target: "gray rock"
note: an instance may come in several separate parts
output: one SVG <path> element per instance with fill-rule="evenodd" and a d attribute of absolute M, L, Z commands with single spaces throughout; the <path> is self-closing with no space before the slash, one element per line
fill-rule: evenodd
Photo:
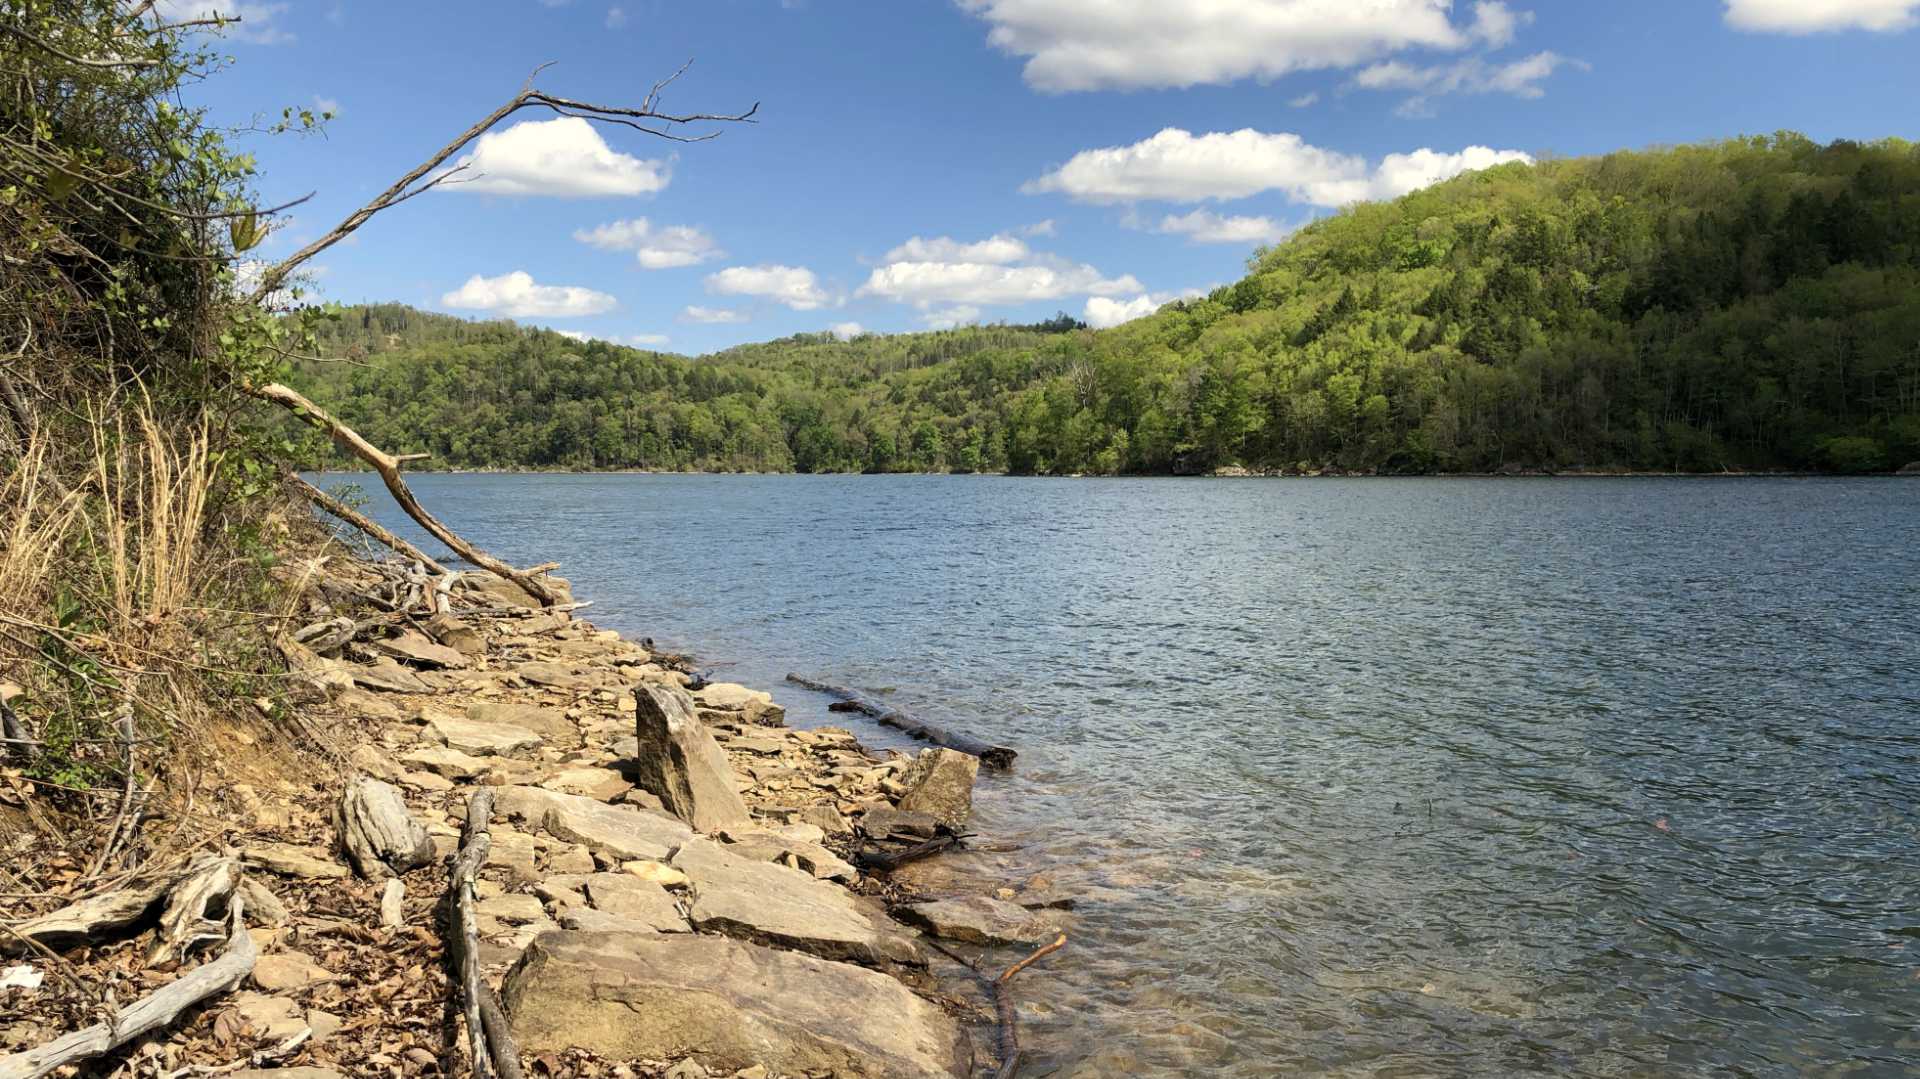
<path fill-rule="evenodd" d="M 506 977 L 502 994 L 520 1047 L 531 1055 L 579 1047 L 614 1059 L 671 1059 L 692 1053 L 704 1065 L 724 1074 L 762 1064 L 782 1074 L 830 1074 L 846 1079 L 951 1079 L 969 1074 L 973 1059 L 965 1036 L 952 1019 L 890 977 L 859 968 L 722 938 L 558 931 L 537 938 Z"/>
<path fill-rule="evenodd" d="M 389 692 L 412 693 L 433 693 L 432 688 L 414 673 L 391 659 L 384 657 L 370 665 L 348 665 L 346 669 L 353 682 L 363 687 Z"/>
<path fill-rule="evenodd" d="M 579 844 L 616 860 L 666 859 L 672 851 L 692 837 L 691 829 L 679 820 L 639 808 L 609 805 L 584 797 L 549 791 L 534 787 L 504 787 L 496 797 L 496 811 L 504 817 L 526 821 L 560 839 Z"/>
<path fill-rule="evenodd" d="M 660 797 L 668 810 L 701 832 L 713 832 L 731 825 L 745 825 L 751 819 L 724 752 L 694 716 L 692 700 L 682 689 L 644 684 L 633 691 L 636 707 L 636 733 L 640 746 L 636 759 L 636 785 Z"/>
<path fill-rule="evenodd" d="M 904 811 L 885 805 L 878 805 L 871 808 L 860 818 L 860 829 L 871 838 L 907 837 L 928 838 L 938 833 L 938 822 L 931 814 Z"/>
<path fill-rule="evenodd" d="M 469 665 L 466 657 L 461 651 L 435 642 L 415 631 L 404 630 L 394 637 L 373 641 L 374 648 L 396 658 L 434 668 L 462 668 Z"/>
<path fill-rule="evenodd" d="M 785 866 L 741 857 L 714 843 L 696 839 L 685 843 L 673 857 L 672 865 L 687 875 L 694 898 L 689 917 L 697 929 L 807 952 L 825 958 L 876 964 L 890 962 L 923 966 L 925 958 L 914 939 L 873 913 L 846 890 Z"/>
<path fill-rule="evenodd" d="M 670 894 L 659 884 L 623 872 L 591 874 L 585 881 L 586 894 L 593 909 L 641 924 L 652 930 L 662 932 L 687 932 L 690 927 Z"/>
<path fill-rule="evenodd" d="M 903 811 L 928 813 L 944 824 L 957 829 L 964 825 L 971 813 L 973 787 L 979 766 L 979 758 L 947 748 L 929 748 L 920 752 L 900 780 L 907 792 L 899 804 Z"/>
<path fill-rule="evenodd" d="M 940 938 L 981 945 L 1033 944 L 1050 937 L 1054 931 L 1049 922 L 1016 903 L 975 896 L 908 904 L 895 909 L 895 917 Z"/>
<path fill-rule="evenodd" d="M 577 674 L 566 665 L 545 661 L 531 661 L 519 665 L 514 671 L 529 684 L 555 688 L 571 689 L 588 687 L 592 680 Z"/>
<path fill-rule="evenodd" d="M 405 873 L 430 863 L 434 857 L 434 844 L 423 826 L 412 817 L 399 790 L 389 783 L 363 776 L 350 781 L 336 804 L 334 822 L 343 847 L 362 876 L 375 879 Z"/>

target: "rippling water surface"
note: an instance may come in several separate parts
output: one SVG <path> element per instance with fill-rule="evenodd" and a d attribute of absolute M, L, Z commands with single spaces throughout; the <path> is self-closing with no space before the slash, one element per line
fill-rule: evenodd
<path fill-rule="evenodd" d="M 1022 750 L 1015 774 L 982 781 L 979 830 L 1020 848 L 956 863 L 961 874 L 1046 878 L 1081 899 L 1071 948 L 1021 977 L 1038 1075 L 1916 1075 L 1920 1062 L 1920 482 L 1777 480 L 1054 481 L 975 477 L 420 476 L 415 484 L 429 505 L 479 543 L 522 564 L 560 560 L 599 623 L 700 653 L 726 678 L 772 690 L 799 723 L 846 722 L 780 678 L 790 670 L 885 692 L 901 707 Z"/>

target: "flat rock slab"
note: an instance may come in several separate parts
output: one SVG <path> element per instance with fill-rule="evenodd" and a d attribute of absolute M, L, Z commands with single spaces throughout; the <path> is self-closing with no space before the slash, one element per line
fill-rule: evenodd
<path fill-rule="evenodd" d="M 889 962 L 924 966 L 925 957 L 912 937 L 874 915 L 847 890 L 786 866 L 741 857 L 710 841 L 695 839 L 684 844 L 673 857 L 672 865 L 687 876 L 694 898 L 689 916 L 697 929 L 806 952 L 823 958 L 877 964 Z"/>
<path fill-rule="evenodd" d="M 466 656 L 458 650 L 436 643 L 418 632 L 406 631 L 392 638 L 372 641 L 373 646 L 380 651 L 396 658 L 435 668 L 462 668 L 469 665 Z"/>
<path fill-rule="evenodd" d="M 929 838 L 938 832 L 938 820 L 929 813 L 904 811 L 882 804 L 869 809 L 860 819 L 860 828 L 868 836 L 877 839 L 893 837 Z"/>
<path fill-rule="evenodd" d="M 758 861 L 785 863 L 790 859 L 797 868 L 817 878 L 838 880 L 850 883 L 858 877 L 857 870 L 820 843 L 791 838 L 775 833 L 748 832 L 738 833 L 729 832 L 728 853 Z"/>
<path fill-rule="evenodd" d="M 694 834 L 686 824 L 663 814 L 633 807 L 608 805 L 586 797 L 564 794 L 532 786 L 503 787 L 496 797 L 496 811 L 507 818 L 522 820 L 544 829 L 554 837 L 582 845 L 620 861 L 643 859 L 665 860 Z"/>
<path fill-rule="evenodd" d="M 363 666 L 349 665 L 346 669 L 353 682 L 363 687 L 389 692 L 412 693 L 430 693 L 435 691 L 430 685 L 419 678 L 415 673 L 391 659 L 384 657 L 373 664 Z"/>
<path fill-rule="evenodd" d="M 612 769 L 582 766 L 564 769 L 541 781 L 538 786 L 552 791 L 591 798 L 596 801 L 613 802 L 632 788 L 632 784 L 622 772 Z"/>
<path fill-rule="evenodd" d="M 288 877 L 311 879 L 343 878 L 349 875 L 347 867 L 321 852 L 284 844 L 256 844 L 243 849 L 242 862 Z"/>
<path fill-rule="evenodd" d="M 578 729 L 560 710 L 531 705 L 510 703 L 480 702 L 468 707 L 468 718 L 477 722 L 515 727 L 534 732 L 548 740 L 561 741 L 577 738 Z"/>
<path fill-rule="evenodd" d="M 529 661 L 513 669 L 526 682 L 539 686 L 568 689 L 589 687 L 593 684 L 593 680 L 576 673 L 570 666 L 559 663 L 543 661 Z"/>
<path fill-rule="evenodd" d="M 860 968 L 722 938 L 606 932 L 554 932 L 537 938 L 505 978 L 503 998 L 522 1051 L 535 1055 L 577 1046 L 614 1059 L 669 1059 L 690 1054 L 709 1070 L 725 1074 L 761 1064 L 782 1074 L 829 1074 L 846 1079 L 951 1079 L 969 1074 L 973 1058 L 964 1034 L 949 1017 L 890 977 Z"/>
<path fill-rule="evenodd" d="M 485 759 L 472 756 L 446 745 L 421 746 L 400 755 L 398 761 L 412 769 L 428 771 L 451 780 L 471 779 L 486 770 L 490 766 Z"/>
<path fill-rule="evenodd" d="M 315 985 L 338 980 L 334 973 L 320 966 L 308 957 L 295 951 L 259 956 L 251 973 L 252 982 L 269 993 L 296 991 Z"/>
<path fill-rule="evenodd" d="M 622 872 L 589 875 L 584 882 L 585 892 L 594 910 L 632 920 L 658 932 L 687 932 L 691 929 L 673 899 L 660 884 Z"/>
<path fill-rule="evenodd" d="M 477 756 L 508 754 L 539 745 L 542 740 L 538 734 L 521 727 L 497 723 L 489 723 L 430 713 L 426 723 L 427 737 L 460 752 Z"/>
<path fill-rule="evenodd" d="M 1018 904 L 985 897 L 962 897 L 905 905 L 894 910 L 896 917 L 939 938 L 980 945 L 1034 944 L 1052 936 L 1055 930 L 1048 921 Z"/>

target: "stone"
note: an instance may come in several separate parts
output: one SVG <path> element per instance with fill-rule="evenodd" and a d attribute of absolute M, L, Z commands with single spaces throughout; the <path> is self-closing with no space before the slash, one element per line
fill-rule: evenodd
<path fill-rule="evenodd" d="M 484 641 L 477 631 L 452 614 L 443 612 L 433 616 L 424 623 L 424 629 L 441 644 L 469 656 L 482 654 L 487 650 Z"/>
<path fill-rule="evenodd" d="M 643 860 L 627 861 L 621 865 L 622 871 L 644 881 L 649 881 L 663 887 L 682 887 L 689 882 L 685 874 L 671 866 L 655 861 Z"/>
<path fill-rule="evenodd" d="M 663 932 L 685 932 L 690 929 L 672 897 L 657 883 L 646 881 L 625 873 L 591 874 L 584 883 L 588 899 L 594 909 L 643 923 L 653 930 Z"/>
<path fill-rule="evenodd" d="M 479 900 L 474 907 L 475 915 L 482 917 L 490 917 L 509 924 L 522 924 L 535 922 L 545 918 L 545 909 L 539 898 L 533 895 L 509 893 Z"/>
<path fill-rule="evenodd" d="M 724 712 L 739 712 L 746 721 L 774 727 L 784 718 L 784 709 L 774 703 L 771 694 L 732 683 L 710 683 L 693 695 L 701 707 Z"/>
<path fill-rule="evenodd" d="M 341 1073 L 331 1068 L 315 1066 L 297 1066 L 288 1068 L 256 1069 L 246 1069 L 227 1073 L 228 1079 L 342 1079 Z"/>
<path fill-rule="evenodd" d="M 305 1017 L 307 1025 L 313 1029 L 312 1043 L 319 1044 L 330 1038 L 344 1026 L 344 1020 L 339 1016 L 332 1013 L 316 1009 L 308 1009 Z"/>
<path fill-rule="evenodd" d="M 947 748 L 930 748 L 920 751 L 900 781 L 907 791 L 899 804 L 900 809 L 910 812 L 926 812 L 950 828 L 962 828 L 971 814 L 973 788 L 979 766 L 979 758 Z"/>
<path fill-rule="evenodd" d="M 785 866 L 743 858 L 714 843 L 694 839 L 682 846 L 672 859 L 673 866 L 687 875 L 694 898 L 689 918 L 697 929 L 785 947 L 826 958 L 876 964 L 887 962 L 924 966 L 924 957 L 915 940 L 892 925 L 875 918 L 844 889 Z"/>
<path fill-rule="evenodd" d="M 537 784 L 545 789 L 587 797 L 599 802 L 611 802 L 619 798 L 632 788 L 632 783 L 620 772 L 612 769 L 589 767 L 563 769 Z"/>
<path fill-rule="evenodd" d="M 761 755 L 778 755 L 788 748 L 787 743 L 775 739 L 752 737 L 739 737 L 728 742 L 728 748 Z"/>
<path fill-rule="evenodd" d="M 893 911 L 896 917 L 939 938 L 980 945 L 1034 944 L 1050 937 L 1054 931 L 1048 922 L 1019 904 L 980 896 L 971 896 L 902 905 Z"/>
<path fill-rule="evenodd" d="M 643 859 L 664 860 L 693 834 L 683 822 L 658 813 L 630 807 L 608 805 L 580 796 L 563 794 L 534 787 L 503 787 L 496 798 L 496 810 L 500 815 L 529 822 L 559 839 L 581 844 L 616 861 Z"/>
<path fill-rule="evenodd" d="M 383 657 L 371 665 L 347 665 L 347 672 L 356 684 L 364 687 L 388 692 L 411 693 L 429 693 L 434 690 L 414 673 L 390 658 Z"/>
<path fill-rule="evenodd" d="M 564 849 L 549 856 L 547 865 L 550 871 L 563 874 L 592 873 L 596 867 L 591 851 L 583 845 L 570 845 Z"/>
<path fill-rule="evenodd" d="M 341 710 L 371 718 L 393 721 L 404 719 L 404 711 L 392 702 L 376 694 L 357 688 L 347 688 L 333 696 L 333 704 Z"/>
<path fill-rule="evenodd" d="M 405 921 L 404 910 L 405 886 L 398 878 L 388 880 L 383 891 L 379 907 L 380 925 L 385 928 L 399 928 Z"/>
<path fill-rule="evenodd" d="M 372 641 L 373 648 L 396 658 L 434 668 L 463 668 L 469 665 L 467 658 L 461 651 L 433 641 L 424 635 L 412 630 L 403 630 L 394 637 Z"/>
<path fill-rule="evenodd" d="M 377 879 L 391 874 L 399 875 L 428 864 L 434 859 L 434 844 L 423 826 L 413 818 L 399 790 L 392 785 L 366 776 L 350 781 L 335 806 L 334 823 L 343 847 L 362 876 Z"/>
<path fill-rule="evenodd" d="M 870 807 L 860 820 L 861 830 L 868 836 L 875 839 L 898 837 L 930 838 L 938 832 L 939 822 L 930 814 L 904 811 L 882 804 Z"/>
<path fill-rule="evenodd" d="M 399 781 L 402 785 L 423 791 L 442 792 L 451 790 L 454 786 L 453 781 L 434 773 L 422 771 L 410 771 L 403 774 Z"/>
<path fill-rule="evenodd" d="M 519 728 L 536 733 L 550 741 L 564 741 L 578 738 L 577 728 L 559 710 L 526 704 L 494 702 L 478 702 L 468 708 L 468 718 L 477 722 Z"/>
<path fill-rule="evenodd" d="M 859 877 L 856 869 L 819 843 L 796 840 L 772 833 L 749 832 L 740 834 L 729 833 L 730 841 L 725 849 L 731 854 L 759 861 L 790 864 L 818 879 L 833 879 L 851 883 Z"/>
<path fill-rule="evenodd" d="M 663 814 L 667 812 L 663 801 L 656 795 L 651 792 L 633 788 L 622 795 L 620 801 L 625 804 L 659 812 Z"/>
<path fill-rule="evenodd" d="M 394 760 L 371 745 L 362 744 L 357 746 L 348 754 L 348 762 L 355 770 L 388 782 L 397 782 L 401 778 L 402 770 Z"/>
<path fill-rule="evenodd" d="M 426 721 L 426 731 L 429 738 L 460 752 L 480 756 L 512 753 L 539 745 L 542 740 L 540 736 L 524 728 L 501 723 L 489 723 L 430 713 Z"/>
<path fill-rule="evenodd" d="M 229 1004 L 231 1011 L 249 1027 L 251 1032 L 257 1039 L 278 1043 L 293 1037 L 308 1027 L 299 1005 L 290 998 L 249 991 L 235 993 Z"/>
<path fill-rule="evenodd" d="M 764 1064 L 784 1075 L 829 1074 L 845 1079 L 952 1079 L 970 1074 L 973 1057 L 964 1033 L 951 1018 L 886 974 L 728 939 L 696 936 L 557 931 L 537 938 L 505 978 L 502 996 L 520 1047 L 531 1056 L 578 1047 L 611 1059 L 673 1059 L 693 1048 L 704 1066 L 725 1072 Z"/>
<path fill-rule="evenodd" d="M 533 836 L 502 827 L 494 827 L 490 833 L 491 842 L 484 865 L 507 868 L 517 879 L 525 881 L 537 880 L 540 876 L 537 866 L 537 845 Z"/>
<path fill-rule="evenodd" d="M 570 689 L 585 688 L 591 685 L 591 680 L 576 673 L 567 665 L 546 661 L 528 661 L 515 668 L 516 673 L 529 684 L 553 688 Z"/>
<path fill-rule="evenodd" d="M 662 1079 L 709 1079 L 710 1073 L 702 1066 L 694 1060 L 690 1058 L 678 1063 L 663 1073 Z"/>
<path fill-rule="evenodd" d="M 342 879 L 350 874 L 348 868 L 320 852 L 285 844 L 263 844 L 251 845 L 244 849 L 241 856 L 243 862 L 283 876 L 307 879 Z"/>
<path fill-rule="evenodd" d="M 290 919 L 290 913 L 278 897 L 261 882 L 246 876 L 239 884 L 238 891 L 243 901 L 243 910 L 248 921 L 256 925 L 267 927 L 276 927 L 284 924 Z"/>
<path fill-rule="evenodd" d="M 667 809 L 699 831 L 711 833 L 727 826 L 747 824 L 751 819 L 723 750 L 694 716 L 691 698 L 682 690 L 645 684 L 633 691 L 636 707 L 636 735 L 641 746 L 636 758 L 636 785 L 660 797 Z"/>
<path fill-rule="evenodd" d="M 587 932 L 603 932 L 634 933 L 651 935 L 662 931 L 643 919 L 609 913 L 581 905 L 563 908 L 558 920 L 559 928 Z M 683 919 L 676 932 L 689 932 Z"/>
<path fill-rule="evenodd" d="M 468 780 L 478 775 L 487 768 L 487 761 L 444 745 L 428 745 L 407 751 L 399 756 L 398 761 L 414 769 L 427 771 L 451 780 Z"/>
<path fill-rule="evenodd" d="M 853 827 L 837 809 L 830 805 L 813 805 L 800 812 L 797 818 L 800 822 L 810 824 L 820 829 L 825 836 L 852 835 Z"/>
<path fill-rule="evenodd" d="M 459 586 L 464 590 L 480 593 L 498 605 L 539 609 L 544 606 L 541 601 L 513 582 L 489 571 L 466 570 L 460 574 Z M 565 579 L 548 575 L 540 579 L 545 588 L 557 594 L 557 603 L 572 603 L 569 584 Z"/>
<path fill-rule="evenodd" d="M 334 973 L 320 966 L 307 956 L 297 952 L 282 952 L 260 956 L 257 960 L 251 975 L 253 982 L 262 989 L 270 993 L 297 991 L 316 985 L 338 980 Z"/>

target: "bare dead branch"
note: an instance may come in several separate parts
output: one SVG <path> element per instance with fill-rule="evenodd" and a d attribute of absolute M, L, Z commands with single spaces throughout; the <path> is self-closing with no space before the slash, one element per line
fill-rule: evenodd
<path fill-rule="evenodd" d="M 99 60 L 74 55 L 16 25 L 0 25 L 1 29 L 62 60 L 81 66 L 97 69 L 142 68 L 158 66 L 159 61 L 149 58 L 118 60 Z"/>
<path fill-rule="evenodd" d="M 311 484 L 295 473 L 288 472 L 283 477 L 289 486 L 317 507 L 345 522 L 405 557 L 416 561 L 442 575 L 450 573 L 447 569 L 413 545 Z"/>

